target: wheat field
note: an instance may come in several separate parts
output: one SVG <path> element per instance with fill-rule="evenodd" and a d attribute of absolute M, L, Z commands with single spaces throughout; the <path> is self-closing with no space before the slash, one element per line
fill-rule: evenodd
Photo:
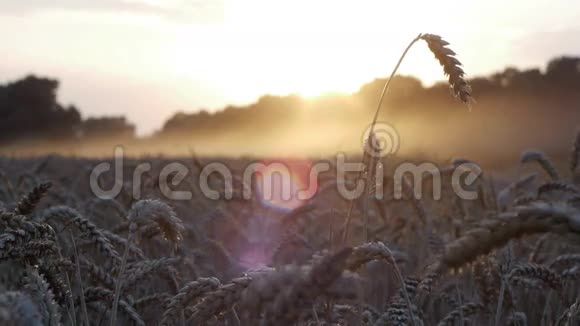
<path fill-rule="evenodd" d="M 131 180 L 125 179 L 119 196 L 107 200 L 93 196 L 88 177 L 98 160 L 49 156 L 29 159 L 0 157 L 0 325 L 420 325 L 578 325 L 580 318 L 580 207 L 579 134 L 573 141 L 568 170 L 557 169 L 545 154 L 535 151 L 525 152 L 515 164 L 537 169 L 537 173 L 499 181 L 484 172 L 471 186 L 478 195 L 477 200 L 465 200 L 456 195 L 448 181 L 439 200 L 415 198 L 412 183 L 403 183 L 403 199 L 394 197 L 391 177 L 384 177 L 384 198 L 379 200 L 370 195 L 378 190 L 367 186 L 364 196 L 353 200 L 343 199 L 333 186 L 337 170 L 320 175 L 317 194 L 295 210 L 280 210 L 265 204 L 257 196 L 247 199 L 235 193 L 232 200 L 214 200 L 204 197 L 196 183 L 188 179 L 179 186 L 194 190 L 192 200 L 166 200 L 159 183 L 161 168 L 170 158 L 144 158 L 125 161 L 126 177 L 144 159 L 153 165 L 142 185 L 141 199 L 133 198 Z M 466 104 L 473 102 L 471 91 L 453 51 L 441 37 L 423 33 L 411 42 L 425 41 L 447 74 L 453 95 Z M 364 172 L 348 174 L 348 184 L 369 177 L 381 159 L 363 154 Z M 206 158 L 194 157 L 179 159 L 193 173 L 200 173 Z M 220 178 L 209 178 L 215 190 L 222 186 Z M 244 166 L 242 159 L 225 162 L 230 166 Z M 114 185 L 112 175 L 104 175 L 103 184 Z M 241 169 L 234 169 L 234 180 L 241 180 Z M 389 88 L 387 81 L 376 112 Z M 368 143 L 373 145 L 375 136 L 371 128 Z"/>

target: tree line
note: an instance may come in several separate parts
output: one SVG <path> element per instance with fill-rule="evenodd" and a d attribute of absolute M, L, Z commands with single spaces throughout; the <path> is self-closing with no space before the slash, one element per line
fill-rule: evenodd
<path fill-rule="evenodd" d="M 17 139 L 33 139 L 54 140 L 75 138 L 80 139 L 87 139 L 114 136 L 128 138 L 135 137 L 135 126 L 129 122 L 122 116 L 91 117 L 83 119 L 80 112 L 74 105 L 64 106 L 57 102 L 58 80 L 30 75 L 22 79 L 0 86 L 0 141 L 5 142 Z"/>
<path fill-rule="evenodd" d="M 192 113 L 179 112 L 170 117 L 152 137 L 160 139 L 182 134 L 191 136 L 235 130 L 253 132 L 256 125 L 274 129 L 294 124 L 315 128 L 319 123 L 346 122 L 352 119 L 365 119 L 372 114 L 376 101 L 384 82 L 382 78 L 361 86 L 358 92 L 348 95 L 328 95 L 315 100 L 306 100 L 297 95 L 281 96 L 265 95 L 253 104 L 245 106 L 228 106 L 214 113 L 202 110 Z M 88 139 L 112 137 L 135 140 L 135 126 L 122 115 L 84 118 L 74 105 L 65 106 L 57 102 L 58 80 L 31 75 L 19 80 L 0 85 L 0 142 L 26 138 L 55 139 Z M 560 112 L 567 110 L 580 111 L 580 57 L 559 57 L 549 61 L 544 71 L 537 69 L 520 70 L 512 68 L 487 76 L 470 79 L 474 95 L 483 112 L 517 112 L 528 115 L 548 110 Z M 417 78 L 398 76 L 384 104 L 390 109 L 384 110 L 391 120 L 402 115 L 419 115 L 440 119 L 462 105 L 449 97 L 447 84 L 443 83 L 425 88 Z"/>

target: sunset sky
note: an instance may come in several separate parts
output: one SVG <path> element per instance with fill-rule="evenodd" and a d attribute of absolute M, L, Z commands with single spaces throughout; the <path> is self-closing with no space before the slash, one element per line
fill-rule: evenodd
<path fill-rule="evenodd" d="M 524 68 L 543 65 L 552 57 L 565 54 L 580 55 L 580 4 L 577 0 L 397 1 L 357 1 L 157 0 L 1 0 L 0 5 L 0 81 L 4 82 L 22 77 L 29 73 L 56 78 L 62 81 L 58 99 L 65 104 L 75 104 L 84 115 L 123 114 L 136 123 L 141 134 L 153 131 L 176 111 L 215 110 L 229 104 L 245 104 L 255 101 L 260 95 L 297 93 L 307 97 L 330 92 L 355 92 L 363 83 L 388 75 L 406 44 L 420 32 L 440 34 L 451 43 L 470 76 L 485 74 L 502 69 L 509 65 Z M 415 47 L 401 68 L 402 73 L 415 75 L 428 84 L 442 78 L 440 67 L 422 45 Z"/>

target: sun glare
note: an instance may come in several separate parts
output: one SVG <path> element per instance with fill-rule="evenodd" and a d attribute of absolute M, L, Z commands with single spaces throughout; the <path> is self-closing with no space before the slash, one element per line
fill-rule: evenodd
<path fill-rule="evenodd" d="M 231 2 L 222 24 L 194 26 L 179 29 L 176 34 L 175 46 L 169 61 L 178 74 L 193 79 L 202 79 L 211 87 L 226 95 L 231 102 L 250 102 L 263 94 L 299 94 L 307 98 L 332 93 L 354 93 L 365 83 L 388 76 L 405 46 L 420 31 L 438 31 L 452 39 L 457 33 L 446 26 L 444 20 L 434 18 L 442 6 L 422 5 L 424 10 L 416 11 L 412 3 L 378 2 L 371 1 L 362 9 L 355 9 L 353 4 L 322 1 L 318 2 L 293 2 L 284 4 L 259 1 Z M 440 68 L 429 54 L 413 49 L 401 69 L 401 73 L 415 75 L 428 84 L 443 78 Z"/>

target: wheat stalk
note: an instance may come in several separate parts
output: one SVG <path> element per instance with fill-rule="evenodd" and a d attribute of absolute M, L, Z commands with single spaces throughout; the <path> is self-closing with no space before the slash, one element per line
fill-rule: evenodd
<path fill-rule="evenodd" d="M 577 324 L 577 323 L 580 318 L 580 303 L 578 297 L 575 302 L 562 313 L 562 314 L 558 319 L 555 324 L 557 326 L 563 325 L 564 326 L 569 326 Z"/>
<path fill-rule="evenodd" d="M 507 203 L 513 194 L 517 194 L 521 189 L 533 183 L 537 177 L 537 173 L 533 173 L 525 176 L 511 183 L 506 187 L 501 190 L 498 194 L 497 198 L 500 203 Z"/>
<path fill-rule="evenodd" d="M 558 181 L 561 179 L 560 175 L 558 171 L 553 164 L 545 154 L 540 152 L 534 151 L 527 151 L 522 154 L 521 159 L 521 163 L 536 162 L 538 163 L 551 178 L 554 181 Z"/>
<path fill-rule="evenodd" d="M 165 269 L 180 262 L 180 259 L 176 258 L 166 258 L 168 257 L 154 260 L 150 260 L 140 261 L 133 265 L 129 266 L 124 274 L 119 276 L 123 279 L 123 285 L 125 288 L 129 288 L 150 274 L 157 271 Z"/>
<path fill-rule="evenodd" d="M 448 48 L 449 43 L 442 39 L 440 36 L 432 34 L 420 34 L 410 42 L 401 55 L 390 76 L 385 83 L 381 92 L 370 127 L 366 144 L 373 144 L 374 131 L 385 96 L 389 89 L 391 83 L 407 53 L 416 42 L 423 40 L 427 43 L 429 48 L 439 62 L 443 66 L 444 74 L 449 77 L 449 83 L 454 95 L 469 107 L 474 100 L 471 94 L 471 89 L 464 77 L 465 74 L 461 67 L 461 62 L 455 58 L 455 52 Z M 347 238 L 354 205 L 353 199 L 351 199 L 348 210 L 343 235 L 343 245 L 345 245 Z M 371 183 L 370 160 L 367 160 L 366 169 L 365 197 L 368 197 Z M 362 172 L 358 174 L 355 182 L 358 182 L 362 175 Z M 368 240 L 368 226 L 365 222 L 365 229 L 367 232 L 367 242 Z M 367 151 L 363 151 L 363 157 L 367 156 Z M 366 210 L 362 213 L 366 214 Z"/>
<path fill-rule="evenodd" d="M 580 264 L 580 254 L 566 254 L 558 256 L 556 258 L 549 263 L 548 262 L 548 267 L 554 270 L 559 270 L 563 267 L 566 267 L 570 265 L 575 265 Z"/>
<path fill-rule="evenodd" d="M 346 262 L 351 254 L 352 249 L 346 248 L 335 254 L 323 258 L 321 262 L 312 267 L 309 273 L 302 279 L 296 282 L 286 291 L 282 292 L 275 298 L 271 308 L 264 317 L 262 325 L 270 325 L 275 324 L 283 326 L 286 325 L 293 325 L 299 318 L 304 308 L 311 306 L 316 298 L 338 278 L 339 278 L 346 266 Z"/>
<path fill-rule="evenodd" d="M 537 196 L 538 198 L 542 196 L 544 194 L 549 194 L 557 191 L 570 194 L 573 195 L 578 195 L 579 193 L 578 189 L 573 185 L 567 183 L 561 182 L 548 182 L 539 187 L 538 190 Z"/>
<path fill-rule="evenodd" d="M 259 319 L 259 314 L 266 309 L 267 306 L 271 306 L 279 293 L 284 291 L 286 287 L 291 285 L 303 276 L 304 269 L 299 266 L 293 265 L 286 265 L 270 271 L 267 271 L 253 275 L 253 280 L 243 292 L 237 310 L 241 312 L 242 320 L 252 320 L 252 318 Z"/>
<path fill-rule="evenodd" d="M 54 300 L 54 296 L 43 276 L 39 274 L 37 270 L 30 268 L 26 274 L 26 282 L 25 289 L 36 303 L 40 310 L 43 316 L 43 325 L 54 326 L 60 325 L 61 318 L 58 306 Z"/>
<path fill-rule="evenodd" d="M 479 303 L 467 303 L 462 306 L 452 311 L 436 325 L 441 326 L 451 326 L 455 325 L 456 320 L 460 318 L 460 316 L 465 316 L 463 317 L 474 315 L 483 310 L 484 310 L 484 306 Z"/>
<path fill-rule="evenodd" d="M 177 244 L 182 238 L 182 233 L 185 229 L 181 220 L 176 215 L 174 211 L 169 205 L 157 200 L 140 200 L 134 204 L 129 212 L 127 217 L 129 224 L 129 234 L 121 262 L 119 274 L 121 277 L 116 284 L 114 299 L 112 305 L 112 313 L 110 321 L 110 326 L 115 326 L 117 310 L 123 284 L 129 249 L 134 239 L 138 232 L 138 226 L 153 220 L 159 227 L 163 233 L 166 239 L 172 242 L 176 248 Z M 127 280 L 132 282 L 132 279 Z"/>
<path fill-rule="evenodd" d="M 182 234 L 185 229 L 181 220 L 176 215 L 173 209 L 165 203 L 158 200 L 141 200 L 135 203 L 128 214 L 128 221 L 137 225 L 141 225 L 151 221 L 156 223 L 164 235 L 165 239 L 170 240 L 175 246 L 182 238 Z"/>
<path fill-rule="evenodd" d="M 157 293 L 142 297 L 134 301 L 133 304 L 136 310 L 140 310 L 144 308 L 157 303 L 161 304 L 163 308 L 165 308 L 169 302 L 172 297 L 171 295 L 166 292 L 162 292 L 164 293 Z"/>
<path fill-rule="evenodd" d="M 240 300 L 243 291 L 252 281 L 252 277 L 244 276 L 232 280 L 227 284 L 220 286 L 217 290 L 210 292 L 203 297 L 200 302 L 193 307 L 191 314 L 191 321 L 193 325 L 204 324 L 209 319 L 214 316 L 216 316 L 229 309 Z"/>
<path fill-rule="evenodd" d="M 406 257 L 405 255 L 395 251 L 396 252 L 391 251 L 383 242 L 369 242 L 353 248 L 352 253 L 348 259 L 346 268 L 353 271 L 359 269 L 363 265 L 371 261 L 380 260 L 384 261 L 391 265 L 396 265 L 396 264 L 404 261 Z"/>
<path fill-rule="evenodd" d="M 27 215 L 31 213 L 38 204 L 42 198 L 46 195 L 52 184 L 51 182 L 45 182 L 47 183 L 42 183 L 36 186 L 26 195 L 18 202 L 17 206 L 14 211 L 17 215 Z"/>
<path fill-rule="evenodd" d="M 162 318 L 160 325 L 174 325 L 176 315 L 186 306 L 196 301 L 201 296 L 208 292 L 216 289 L 221 283 L 215 278 L 201 278 L 197 280 L 189 283 L 180 290 L 178 294 L 171 298 Z"/>
<path fill-rule="evenodd" d="M 100 301 L 109 302 L 113 300 L 115 295 L 114 292 L 108 289 L 100 287 L 86 287 L 84 291 L 83 295 L 87 303 L 96 301 Z M 145 324 L 138 312 L 134 310 L 134 309 L 129 303 L 124 300 L 119 300 L 118 303 L 123 309 L 125 313 L 131 320 L 135 325 L 141 326 L 145 326 Z"/>
<path fill-rule="evenodd" d="M 83 269 L 87 271 L 89 275 L 99 283 L 103 285 L 108 288 L 114 288 L 116 283 L 113 277 L 109 272 L 93 263 L 87 259 L 81 256 L 79 259 L 80 264 Z"/>
<path fill-rule="evenodd" d="M 417 311 L 417 306 L 413 304 L 410 298 L 414 297 L 417 294 L 419 282 L 412 278 L 407 278 L 401 282 L 401 287 L 398 292 L 391 301 L 387 311 L 378 318 L 374 324 L 376 326 L 399 325 L 422 325 L 423 323 L 418 316 Z"/>
<path fill-rule="evenodd" d="M 548 267 L 542 265 L 534 264 L 523 264 L 518 266 L 511 271 L 507 277 L 510 280 L 517 277 L 520 278 L 525 278 L 539 280 L 543 282 L 552 288 L 552 289 L 559 290 L 562 288 L 563 284 L 561 276 L 554 271 Z"/>
<path fill-rule="evenodd" d="M 54 206 L 43 211 L 38 221 L 45 222 L 54 219 L 58 219 L 65 223 L 65 225 L 73 225 L 86 237 L 96 245 L 100 253 L 111 260 L 116 265 L 120 260 L 120 256 L 100 229 L 92 222 L 84 217 L 76 210 L 67 206 Z"/>
<path fill-rule="evenodd" d="M 0 229 L 2 232 L 0 235 L 0 259 L 8 257 L 10 250 L 23 246 L 32 241 L 43 241 L 54 242 L 56 237 L 53 229 L 48 225 L 25 220 L 24 217 L 16 214 L 0 210 Z"/>
<path fill-rule="evenodd" d="M 141 259 L 145 259 L 145 255 L 142 250 L 142 249 L 137 246 L 133 244 L 128 242 L 125 238 L 107 230 L 101 230 L 102 234 L 111 242 L 124 248 L 125 246 L 129 246 L 129 252 L 134 255 L 138 258 Z"/>
<path fill-rule="evenodd" d="M 575 176 L 577 168 L 579 164 L 580 156 L 580 128 L 576 133 L 576 137 L 572 147 L 570 163 L 570 170 L 572 174 L 573 178 Z"/>
<path fill-rule="evenodd" d="M 441 271 L 451 268 L 459 267 L 479 257 L 488 253 L 495 248 L 502 247 L 511 239 L 520 237 L 529 234 L 552 232 L 559 233 L 580 233 L 580 216 L 577 211 L 567 206 L 549 204 L 540 202 L 524 207 L 519 207 L 516 212 L 502 214 L 497 217 L 486 220 L 460 238 L 448 244 L 444 253 L 439 262 L 432 267 L 436 271 Z"/>

